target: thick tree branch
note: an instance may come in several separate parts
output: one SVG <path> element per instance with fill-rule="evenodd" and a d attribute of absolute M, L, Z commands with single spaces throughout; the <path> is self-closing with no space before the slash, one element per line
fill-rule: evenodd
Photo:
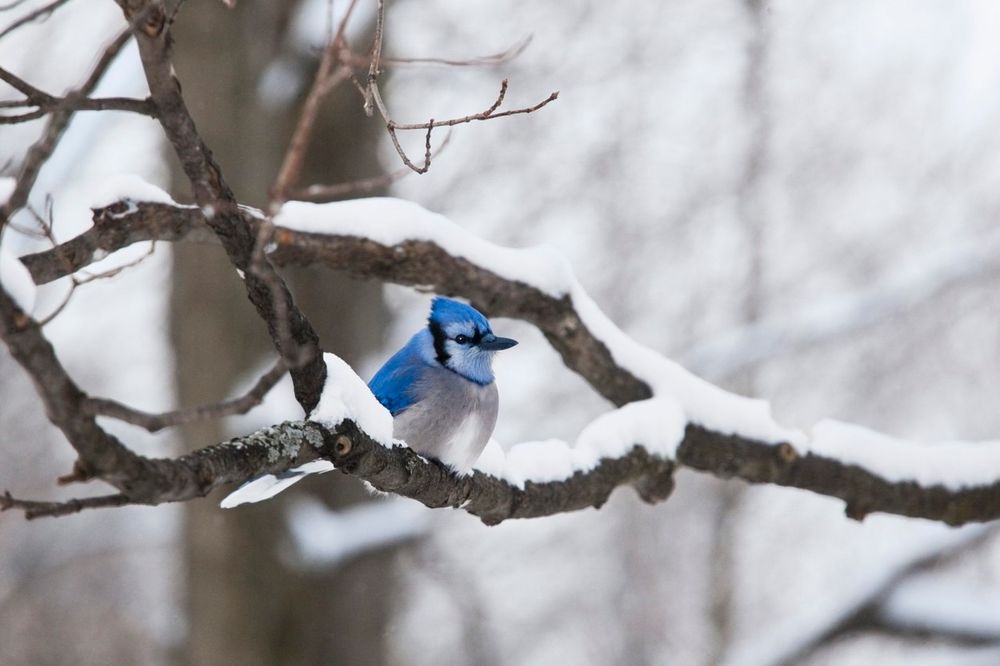
<path fill-rule="evenodd" d="M 247 224 L 233 194 L 211 152 L 199 135 L 184 100 L 170 60 L 170 23 L 173 16 L 156 3 L 144 3 L 135 12 L 126 6 L 126 14 L 133 26 L 143 67 L 158 117 L 190 183 L 196 203 L 205 212 L 208 225 L 220 240 L 233 266 L 243 272 L 248 297 L 266 323 L 270 335 L 282 357 L 290 362 L 296 397 L 306 414 L 316 405 L 326 376 L 326 369 L 321 357 L 318 336 L 308 320 L 295 304 L 287 287 L 267 261 L 252 262 L 256 238 L 253 229 Z M 279 325 L 277 304 L 288 313 L 288 318 Z M 290 335 L 280 335 L 286 325 Z"/>
<path fill-rule="evenodd" d="M 276 247 L 269 257 L 278 265 L 320 263 L 362 278 L 373 278 L 405 285 L 432 285 L 438 293 L 464 296 L 491 315 L 523 319 L 537 326 L 560 354 L 567 365 L 586 379 L 600 394 L 617 405 L 651 397 L 649 387 L 615 362 L 606 346 L 588 330 L 568 297 L 554 298 L 525 283 L 507 280 L 465 259 L 454 257 L 433 242 L 410 241 L 389 247 L 360 237 L 311 234 L 282 228 L 278 230 Z M 204 238 L 204 220 L 197 208 L 144 203 L 136 205 L 120 203 L 94 212 L 95 225 L 90 230 L 55 249 L 23 257 L 22 261 L 38 282 L 50 281 L 85 266 L 99 249 L 98 256 L 142 240 L 178 240 L 188 237 Z M 250 225 L 259 224 L 259 219 L 247 208 L 243 219 Z"/>
<path fill-rule="evenodd" d="M 526 482 L 523 488 L 480 472 L 457 478 L 440 464 L 423 459 L 407 447 L 386 448 L 375 442 L 348 420 L 333 428 L 310 422 L 289 422 L 172 460 L 145 460 L 151 467 L 148 486 L 139 493 L 127 493 L 131 503 L 152 504 L 190 499 L 204 495 L 217 486 L 283 470 L 319 457 L 329 459 L 342 471 L 372 484 L 377 489 L 415 499 L 430 507 L 459 507 L 493 525 L 511 518 L 533 518 L 602 505 L 617 486 L 632 485 L 646 502 L 665 500 L 673 487 L 672 472 L 677 465 L 756 483 L 770 483 L 809 490 L 842 499 L 869 512 L 875 511 L 941 521 L 954 525 L 1000 519 L 1000 483 L 954 490 L 938 486 L 924 487 L 914 482 L 892 482 L 837 460 L 814 455 L 796 456 L 791 446 L 756 441 L 688 425 L 674 461 L 652 456 L 639 444 L 622 457 L 603 459 L 589 472 L 578 471 L 567 479 L 542 483 Z M 154 480 L 165 484 L 158 495 L 153 488 Z"/>
<path fill-rule="evenodd" d="M 663 465 L 674 464 L 727 478 L 736 477 L 751 483 L 769 483 L 805 489 L 846 501 L 850 516 L 858 518 L 875 511 L 961 524 L 1000 518 L 1000 482 L 957 489 L 888 480 L 868 470 L 836 459 L 809 453 L 801 455 L 790 445 L 758 441 L 689 424 L 674 461 L 656 460 L 639 448 L 601 470 L 614 470 L 594 476 L 578 474 L 562 485 L 543 484 L 534 490 L 521 491 L 495 479 L 476 474 L 475 481 L 454 479 L 434 464 L 418 464 L 419 459 L 400 450 L 385 450 L 361 436 L 352 444 L 353 455 L 332 458 L 346 470 L 384 490 L 409 496 L 436 507 L 472 499 L 471 511 L 489 521 L 536 515 L 593 505 L 616 485 L 664 477 Z M 431 241 L 409 241 L 387 246 L 366 238 L 305 233 L 278 227 L 271 259 L 280 265 L 322 263 L 360 276 L 413 285 L 431 285 L 440 293 L 465 296 L 491 314 L 521 318 L 538 326 L 572 369 L 582 375 L 597 391 L 618 405 L 643 399 L 652 393 L 647 385 L 616 363 L 606 345 L 585 326 L 569 297 L 556 298 L 524 283 L 507 280 L 467 260 L 453 256 Z M 160 204 L 132 204 L 116 216 L 116 223 L 130 232 L 116 235 L 105 225 L 95 225 L 64 254 L 82 263 L 93 246 L 114 250 L 114 244 L 152 238 L 159 229 L 178 239 L 194 233 L 205 224 L 198 209 Z M 62 247 L 23 259 L 34 275 L 58 275 Z M 244 211 L 245 222 L 252 226 L 258 218 L 249 210 Z M 107 208 L 94 212 L 98 220 L 107 215 Z"/>

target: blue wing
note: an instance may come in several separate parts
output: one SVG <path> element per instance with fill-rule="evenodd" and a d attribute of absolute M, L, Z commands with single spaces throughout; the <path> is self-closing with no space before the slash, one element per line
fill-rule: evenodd
<path fill-rule="evenodd" d="M 418 335 L 414 338 L 387 361 L 367 384 L 379 402 L 395 416 L 404 411 L 419 400 L 414 391 L 415 385 L 426 365 L 420 353 Z"/>

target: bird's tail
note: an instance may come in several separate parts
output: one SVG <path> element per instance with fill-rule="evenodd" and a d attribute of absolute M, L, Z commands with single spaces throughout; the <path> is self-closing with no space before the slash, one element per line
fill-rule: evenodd
<path fill-rule="evenodd" d="M 322 473 L 334 470 L 333 464 L 326 460 L 316 460 L 278 474 L 267 474 L 248 481 L 223 499 L 219 506 L 223 508 L 232 508 L 245 503 L 253 503 L 268 499 L 283 491 L 309 474 Z"/>

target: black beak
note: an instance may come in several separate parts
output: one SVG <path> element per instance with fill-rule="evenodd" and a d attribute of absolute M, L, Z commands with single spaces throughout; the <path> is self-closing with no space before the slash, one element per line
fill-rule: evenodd
<path fill-rule="evenodd" d="M 518 344 L 517 341 L 509 338 L 499 337 L 492 334 L 488 334 L 481 339 L 478 345 L 480 349 L 488 351 L 497 351 L 510 348 Z"/>

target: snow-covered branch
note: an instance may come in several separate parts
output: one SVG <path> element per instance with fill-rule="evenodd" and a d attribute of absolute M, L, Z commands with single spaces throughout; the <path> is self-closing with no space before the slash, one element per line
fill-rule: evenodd
<path fill-rule="evenodd" d="M 664 499 L 672 485 L 669 474 L 676 465 L 745 481 L 797 487 L 844 500 L 850 517 L 861 518 L 871 512 L 886 512 L 959 524 L 1000 518 L 1000 443 L 959 443 L 928 445 L 902 441 L 853 425 L 824 420 L 807 433 L 776 422 L 767 403 L 730 394 L 694 376 L 662 356 L 635 343 L 606 318 L 578 284 L 563 260 L 548 249 L 511 250 L 477 239 L 444 218 L 408 203 L 387 198 L 319 205 L 288 202 L 278 215 L 269 258 L 277 264 L 322 264 L 353 273 L 466 297 L 490 314 L 518 317 L 537 325 L 570 366 L 597 391 L 623 408 L 598 417 L 572 446 L 556 441 L 518 445 L 506 453 L 489 448 L 474 476 L 459 479 L 401 447 L 389 449 L 360 434 L 351 441 L 350 453 L 331 457 L 338 467 L 387 491 L 411 497 L 431 506 L 461 506 L 490 523 L 600 505 L 617 485 L 634 484 L 648 500 Z M 199 210 L 167 203 L 115 203 L 115 224 L 130 233 L 114 233 L 106 208 L 95 211 L 95 227 L 65 245 L 79 269 L 95 247 L 110 252 L 133 241 L 153 239 L 160 229 L 173 241 L 198 233 L 205 223 Z M 58 276 L 60 248 L 23 260 L 35 276 Z M 256 211 L 242 209 L 248 225 L 260 224 Z"/>

